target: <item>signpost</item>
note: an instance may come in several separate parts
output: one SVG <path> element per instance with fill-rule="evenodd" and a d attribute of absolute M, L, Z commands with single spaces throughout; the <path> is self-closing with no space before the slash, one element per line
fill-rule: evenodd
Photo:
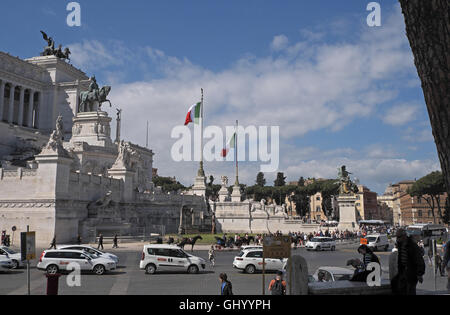
<path fill-rule="evenodd" d="M 27 226 L 27 232 L 22 232 L 21 235 L 21 257 L 22 261 L 26 260 L 27 262 L 27 279 L 28 295 L 30 295 L 30 260 L 32 260 L 36 258 L 36 250 L 35 245 L 36 233 L 34 232 L 30 232 L 29 230 L 29 226 Z"/>
<path fill-rule="evenodd" d="M 262 279 L 263 291 L 263 295 L 265 295 L 265 259 L 278 259 L 291 258 L 291 245 L 292 241 L 290 236 L 266 236 L 263 240 L 263 270 Z M 289 289 L 290 295 L 292 292 L 292 264 L 289 260 Z"/>

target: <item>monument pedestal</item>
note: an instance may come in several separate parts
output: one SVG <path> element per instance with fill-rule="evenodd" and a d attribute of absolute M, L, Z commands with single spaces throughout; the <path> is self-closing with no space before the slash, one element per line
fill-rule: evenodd
<path fill-rule="evenodd" d="M 130 201 L 134 200 L 134 192 L 133 181 L 135 174 L 135 172 L 127 170 L 128 169 L 122 168 L 114 168 L 109 170 L 108 171 L 108 175 L 116 179 L 122 179 L 124 184 L 123 191 L 123 195 L 122 197 L 123 201 Z"/>
<path fill-rule="evenodd" d="M 229 200 L 229 192 L 227 188 L 223 186 L 222 186 L 218 193 L 219 197 L 219 202 L 225 202 Z"/>
<path fill-rule="evenodd" d="M 242 187 L 234 185 L 236 186 L 233 186 L 233 191 L 231 195 L 231 201 L 234 202 L 241 202 L 241 188 Z"/>
<path fill-rule="evenodd" d="M 100 111 L 96 112 L 82 112 L 77 114 L 73 119 L 72 137 L 71 142 L 83 142 L 87 143 L 92 146 L 109 147 L 113 145 L 111 139 L 111 132 L 110 125 L 111 119 L 106 112 Z"/>
<path fill-rule="evenodd" d="M 356 200 L 356 196 L 353 194 L 349 195 L 341 195 L 337 198 L 339 209 L 340 216 L 338 228 L 341 231 L 349 230 L 350 231 L 354 231 L 359 229 L 357 222 L 357 212 L 355 204 Z"/>
<path fill-rule="evenodd" d="M 195 180 L 194 187 L 193 185 L 192 191 L 194 195 L 202 196 L 206 196 L 206 177 L 202 176 L 197 176 Z"/>

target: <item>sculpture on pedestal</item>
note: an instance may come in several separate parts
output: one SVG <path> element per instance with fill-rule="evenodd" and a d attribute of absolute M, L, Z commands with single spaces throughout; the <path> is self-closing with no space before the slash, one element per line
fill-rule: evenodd
<path fill-rule="evenodd" d="M 89 90 L 84 92 L 80 92 L 80 103 L 79 107 L 81 112 L 91 112 L 101 110 L 102 103 L 108 102 L 112 108 L 111 102 L 107 98 L 111 90 L 111 86 L 105 86 L 99 89 L 95 76 L 90 78 L 91 82 L 89 86 Z"/>
<path fill-rule="evenodd" d="M 43 53 L 42 51 L 41 56 L 55 56 L 61 59 L 65 59 L 70 60 L 70 56 L 71 52 L 70 52 L 69 48 L 62 49 L 62 45 L 59 45 L 58 49 L 55 49 L 55 42 L 52 37 L 50 37 L 45 33 L 46 32 L 40 31 L 42 35 L 44 40 L 47 42 L 47 46 L 45 47 Z"/>
<path fill-rule="evenodd" d="M 354 184 L 350 178 L 350 173 L 346 170 L 346 166 L 342 166 L 339 170 L 338 173 L 338 177 L 340 185 L 340 195 L 347 195 L 355 193 L 359 192 L 358 191 L 358 187 Z"/>
<path fill-rule="evenodd" d="M 65 150 L 63 145 L 64 133 L 63 122 L 61 114 L 57 119 L 56 124 L 56 129 L 53 131 L 47 144 L 43 149 L 41 153 L 45 152 L 46 153 L 52 152 L 53 153 L 58 153 L 56 154 L 61 155 L 67 156 L 69 155 L 67 151 Z"/>

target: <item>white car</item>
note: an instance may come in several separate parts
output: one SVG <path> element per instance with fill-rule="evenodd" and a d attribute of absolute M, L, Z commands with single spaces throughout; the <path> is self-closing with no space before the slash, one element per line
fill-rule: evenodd
<path fill-rule="evenodd" d="M 367 240 L 367 246 L 374 250 L 375 251 L 380 250 L 388 251 L 390 246 L 388 238 L 386 234 L 370 234 L 372 235 L 368 235 L 364 238 Z"/>
<path fill-rule="evenodd" d="M 96 256 L 84 251 L 78 250 L 72 250 L 63 249 L 59 250 L 46 250 L 41 255 L 36 269 L 44 270 L 49 274 L 55 274 L 61 271 L 67 271 L 68 264 L 75 263 L 80 264 L 81 271 L 91 271 L 98 275 L 102 275 L 107 271 L 116 270 L 116 264 L 112 259 Z"/>
<path fill-rule="evenodd" d="M 13 269 L 17 269 L 24 266 L 24 261 L 22 261 L 21 257 L 21 253 L 18 253 L 9 248 L 4 246 L 0 246 L 0 256 L 4 256 L 7 257 L 12 260 L 13 265 Z"/>
<path fill-rule="evenodd" d="M 323 277 L 321 282 L 330 282 L 346 280 L 350 280 L 352 277 L 354 273 L 354 271 L 346 268 L 338 267 L 319 267 L 316 271 L 312 277 L 313 277 L 315 282 L 319 281 L 319 273 L 322 273 Z"/>
<path fill-rule="evenodd" d="M 158 271 L 176 271 L 178 272 L 183 271 L 192 274 L 198 273 L 200 269 L 206 269 L 206 263 L 205 259 L 191 255 L 186 252 L 179 247 L 174 245 L 153 244 L 144 246 L 140 263 L 140 269 L 145 270 L 147 274 L 153 274 Z"/>
<path fill-rule="evenodd" d="M 326 237 L 315 237 L 311 239 L 311 240 L 307 242 L 305 247 L 308 251 L 313 250 L 317 251 L 328 250 L 335 251 L 336 249 L 336 243 L 332 238 Z"/>
<path fill-rule="evenodd" d="M 13 264 L 12 260 L 5 255 L 0 255 L 0 272 L 4 271 L 8 271 L 13 268 Z"/>
<path fill-rule="evenodd" d="M 115 255 L 110 253 L 104 252 L 90 246 L 82 245 L 61 245 L 56 247 L 58 248 L 56 249 L 66 249 L 77 250 L 81 250 L 100 257 L 112 259 L 116 264 L 116 266 L 119 262 L 119 258 Z"/>
<path fill-rule="evenodd" d="M 262 248 L 258 249 L 253 249 L 242 251 L 234 258 L 233 267 L 237 269 L 242 270 L 247 273 L 253 274 L 257 271 L 262 271 L 263 263 L 263 252 Z M 265 271 L 279 271 L 284 269 L 288 259 L 279 259 L 265 258 Z"/>

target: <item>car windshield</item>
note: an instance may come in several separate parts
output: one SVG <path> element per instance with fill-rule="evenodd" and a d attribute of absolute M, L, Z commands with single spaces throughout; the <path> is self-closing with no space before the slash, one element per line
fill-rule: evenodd
<path fill-rule="evenodd" d="M 3 250 L 9 254 L 15 254 L 16 252 L 8 248 L 3 248 Z"/>
<path fill-rule="evenodd" d="M 367 237 L 367 241 L 370 242 L 376 242 L 377 238 L 375 237 Z"/>
<path fill-rule="evenodd" d="M 315 242 L 321 242 L 326 241 L 324 239 L 314 238 L 310 241 Z"/>
<path fill-rule="evenodd" d="M 179 250 L 187 256 L 185 257 L 190 257 L 193 255 L 188 254 L 188 253 L 181 249 Z"/>

